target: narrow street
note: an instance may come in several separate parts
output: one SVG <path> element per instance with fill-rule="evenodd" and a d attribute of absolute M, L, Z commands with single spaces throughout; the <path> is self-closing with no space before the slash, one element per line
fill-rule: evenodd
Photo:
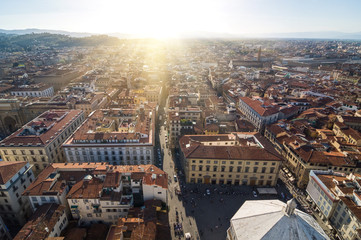
<path fill-rule="evenodd" d="M 163 170 L 167 173 L 169 178 L 168 185 L 168 206 L 170 206 L 169 211 L 169 222 L 171 229 L 172 239 L 185 239 L 184 236 L 185 233 L 189 232 L 194 239 L 200 239 L 196 222 L 194 217 L 186 216 L 186 211 L 182 201 L 176 194 L 175 190 L 180 188 L 178 177 L 176 182 L 174 176 L 176 174 L 175 170 L 175 166 L 172 155 L 171 151 L 166 147 L 165 141 L 165 137 L 167 132 L 162 125 L 160 128 L 160 136 L 159 136 L 161 148 L 164 150 L 163 161 Z M 183 232 L 183 236 L 175 236 L 174 223 L 177 223 L 176 218 L 177 216 L 176 211 L 178 212 L 178 216 L 179 222 L 182 226 Z"/>

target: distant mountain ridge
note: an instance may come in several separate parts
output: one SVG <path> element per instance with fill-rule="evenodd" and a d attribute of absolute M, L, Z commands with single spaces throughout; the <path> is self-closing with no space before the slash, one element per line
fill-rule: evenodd
<path fill-rule="evenodd" d="M 228 39 L 247 38 L 289 38 L 330 39 L 340 39 L 361 40 L 361 32 L 357 32 L 349 33 L 334 31 L 303 32 L 277 33 L 266 33 L 244 34 L 236 34 L 222 33 L 199 31 L 193 31 L 189 32 L 184 32 L 179 34 L 178 37 L 187 39 L 192 38 L 224 38 Z M 34 28 L 28 29 L 18 29 L 10 30 L 0 29 L 0 33 L 7 34 L 20 35 L 36 33 L 46 33 L 67 35 L 71 37 L 87 37 L 95 35 L 106 35 L 122 39 L 141 38 L 146 38 L 148 37 L 140 34 L 127 34 L 115 32 L 103 34 L 96 33 L 82 32 L 73 32 L 61 30 L 40 29 Z"/>
<path fill-rule="evenodd" d="M 36 34 L 41 33 L 45 33 L 58 34 L 67 35 L 73 37 L 88 37 L 97 34 L 92 33 L 80 32 L 72 32 L 60 30 L 55 30 L 41 29 L 31 28 L 29 29 L 18 29 L 10 30 L 0 29 L 0 33 L 10 34 L 17 35 L 31 34 L 34 33 Z"/>

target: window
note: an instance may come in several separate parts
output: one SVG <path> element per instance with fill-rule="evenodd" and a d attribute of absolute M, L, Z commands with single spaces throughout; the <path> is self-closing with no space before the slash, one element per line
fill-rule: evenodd
<path fill-rule="evenodd" d="M 202 171 L 202 166 L 197 166 L 199 167 L 199 171 Z"/>
<path fill-rule="evenodd" d="M 245 170 L 246 173 L 250 172 L 249 171 L 249 167 L 246 167 Z"/>
<path fill-rule="evenodd" d="M 241 167 L 237 167 L 237 172 L 241 172 Z"/>
<path fill-rule="evenodd" d="M 270 173 L 274 173 L 275 168 L 273 166 L 270 170 Z"/>
<path fill-rule="evenodd" d="M 213 171 L 216 172 L 217 170 L 217 166 L 213 166 Z"/>
<path fill-rule="evenodd" d="M 229 172 L 233 172 L 233 167 L 231 165 L 229 168 Z"/>
<path fill-rule="evenodd" d="M 224 172 L 225 170 L 225 166 L 221 166 L 221 172 Z"/>
<path fill-rule="evenodd" d="M 262 173 L 265 173 L 266 171 L 266 167 L 262 167 Z"/>

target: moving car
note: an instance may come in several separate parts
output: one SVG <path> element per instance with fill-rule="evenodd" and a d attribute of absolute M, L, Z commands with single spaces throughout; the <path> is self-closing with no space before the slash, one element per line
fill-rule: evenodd
<path fill-rule="evenodd" d="M 206 194 L 209 196 L 211 194 L 210 189 L 206 189 Z"/>
<path fill-rule="evenodd" d="M 257 191 L 254 191 L 252 192 L 254 197 L 257 198 L 258 196 L 256 192 Z"/>

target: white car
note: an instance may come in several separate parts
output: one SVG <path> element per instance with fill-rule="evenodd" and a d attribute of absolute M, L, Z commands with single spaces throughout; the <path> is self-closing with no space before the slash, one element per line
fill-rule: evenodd
<path fill-rule="evenodd" d="M 258 196 L 256 192 L 257 191 L 254 191 L 252 192 L 254 197 L 257 198 Z"/>

